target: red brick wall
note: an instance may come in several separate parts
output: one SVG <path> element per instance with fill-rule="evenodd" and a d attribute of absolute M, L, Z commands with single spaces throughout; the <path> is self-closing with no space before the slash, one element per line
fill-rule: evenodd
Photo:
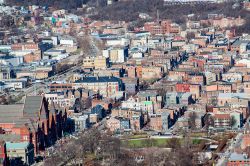
<path fill-rule="evenodd" d="M 176 87 L 176 92 L 190 92 L 190 85 L 188 84 L 179 84 L 177 83 L 175 87 Z"/>

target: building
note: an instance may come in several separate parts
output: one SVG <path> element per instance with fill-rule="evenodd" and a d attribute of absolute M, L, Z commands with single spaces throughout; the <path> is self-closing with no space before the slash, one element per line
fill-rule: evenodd
<path fill-rule="evenodd" d="M 106 113 L 103 107 L 103 106 L 98 104 L 98 105 L 95 106 L 91 108 L 91 114 L 96 114 L 98 118 L 98 120 L 99 120 L 103 119 L 106 115 Z"/>
<path fill-rule="evenodd" d="M 20 142 L 16 143 L 10 142 L 6 142 L 7 155 L 10 160 L 11 165 L 13 163 L 19 162 L 15 160 L 21 159 L 22 160 L 24 164 L 31 165 L 34 163 L 34 147 L 31 143 L 27 142 Z"/>
<path fill-rule="evenodd" d="M 112 47 L 107 49 L 106 49 L 101 52 L 103 52 L 103 56 L 110 59 L 108 60 L 112 63 L 124 63 L 128 57 L 128 48 L 126 47 Z"/>
<path fill-rule="evenodd" d="M 109 97 L 115 95 L 120 91 L 122 91 L 122 82 L 120 78 L 109 76 L 111 77 L 101 77 L 98 76 L 94 77 L 85 77 L 79 80 L 78 80 L 74 83 L 73 84 L 73 88 L 76 89 L 80 88 L 89 89 L 94 91 L 97 92 L 104 97 Z"/>
<path fill-rule="evenodd" d="M 109 67 L 109 63 L 108 58 L 102 56 L 98 56 L 94 58 L 94 68 L 97 69 L 105 69 Z"/>
<path fill-rule="evenodd" d="M 74 121 L 75 130 L 76 132 L 80 131 L 84 131 L 83 130 L 88 128 L 90 126 L 89 119 L 88 115 L 84 115 L 80 116 L 75 116 L 70 118 Z"/>
<path fill-rule="evenodd" d="M 52 92 L 44 94 L 45 97 L 48 101 L 49 105 L 56 104 L 61 107 L 69 107 L 71 104 L 71 100 L 65 97 L 63 92 Z M 72 99 L 72 96 L 71 97 Z"/>
<path fill-rule="evenodd" d="M 217 128 L 223 129 L 227 129 L 231 127 L 231 119 L 230 114 L 215 114 L 214 117 L 214 127 Z"/>
<path fill-rule="evenodd" d="M 142 79 L 148 80 L 153 79 L 158 79 L 162 78 L 163 74 L 163 70 L 162 67 L 150 66 L 143 66 L 142 69 Z"/>
<path fill-rule="evenodd" d="M 5 141 L 0 141 L 0 165 L 3 166 L 7 166 L 9 161 L 8 162 L 7 154 L 6 145 Z"/>
<path fill-rule="evenodd" d="M 88 69 L 105 69 L 109 67 L 109 59 L 103 56 L 98 56 L 96 57 L 87 57 L 83 59 L 83 68 Z"/>
<path fill-rule="evenodd" d="M 57 139 L 62 137 L 62 133 L 64 128 L 65 128 L 67 117 L 65 110 L 54 109 L 52 106 L 49 110 L 47 100 L 42 96 L 26 96 L 24 104 L 8 105 L 0 105 L 1 114 L 0 115 L 0 127 L 6 132 L 10 134 L 14 134 L 20 136 L 20 142 L 31 142 L 34 147 L 34 153 L 37 154 L 42 151 L 47 147 L 55 143 Z"/>
<path fill-rule="evenodd" d="M 130 109 L 120 108 L 116 109 L 112 109 L 111 115 L 114 117 L 118 117 L 130 119 L 131 120 L 134 115 L 141 116 L 142 116 L 142 111 Z"/>
<path fill-rule="evenodd" d="M 121 124 L 119 119 L 114 117 L 109 118 L 106 122 L 106 127 L 112 132 L 114 132 L 120 130 Z"/>
<path fill-rule="evenodd" d="M 157 131 L 161 131 L 162 129 L 162 122 L 161 115 L 157 114 L 152 114 L 150 115 L 149 116 L 150 121 L 149 125 L 150 129 Z"/>
<path fill-rule="evenodd" d="M 250 165 L 250 160 L 247 154 L 241 154 L 234 152 L 233 151 L 230 156 L 227 163 L 227 166 L 237 166 L 246 165 Z"/>

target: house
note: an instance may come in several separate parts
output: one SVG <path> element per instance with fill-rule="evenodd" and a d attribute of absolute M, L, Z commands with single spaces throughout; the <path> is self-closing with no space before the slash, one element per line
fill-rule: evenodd
<path fill-rule="evenodd" d="M 143 126 L 143 120 L 141 116 L 137 115 L 133 115 L 131 121 L 131 129 L 134 131 L 140 131 Z"/>
<path fill-rule="evenodd" d="M 15 163 L 19 161 L 15 161 L 20 159 L 22 160 L 24 164 L 28 165 L 32 165 L 34 162 L 34 148 L 33 144 L 32 144 L 28 142 L 16 142 L 18 143 L 12 142 L 6 142 L 7 155 L 10 160 L 11 165 L 17 165 L 12 163 Z"/>
<path fill-rule="evenodd" d="M 149 125 L 150 129 L 157 131 L 167 131 L 170 126 L 170 115 L 169 113 L 164 111 L 165 112 L 163 112 L 159 114 L 150 114 L 149 116 L 150 122 L 149 120 Z"/>
<path fill-rule="evenodd" d="M 133 78 L 126 77 L 122 78 L 121 78 L 123 83 L 125 92 L 128 94 L 136 94 L 136 93 L 138 90 L 138 84 L 139 80 L 137 78 Z"/>
<path fill-rule="evenodd" d="M 99 77 L 104 76 L 111 76 L 118 77 L 118 78 L 123 76 L 124 72 L 123 69 L 119 68 L 110 68 L 106 69 L 95 69 L 94 72 L 94 76 L 101 76 Z"/>
<path fill-rule="evenodd" d="M 192 98 L 192 94 L 190 93 L 184 93 L 179 96 L 179 101 L 181 104 L 188 105 L 194 102 Z"/>
<path fill-rule="evenodd" d="M 61 92 L 65 90 L 69 90 L 73 89 L 73 84 L 71 83 L 58 83 L 54 82 L 50 84 L 49 87 L 50 91 L 53 92 Z"/>
<path fill-rule="evenodd" d="M 175 92 L 169 92 L 171 93 L 166 93 L 165 98 L 165 105 L 167 106 L 173 104 L 179 104 L 179 99 L 177 97 L 177 93 Z"/>
<path fill-rule="evenodd" d="M 90 124 L 95 124 L 99 122 L 99 119 L 98 114 L 90 114 L 89 116 L 89 120 Z"/>
<path fill-rule="evenodd" d="M 143 66 L 142 69 L 142 79 L 147 80 L 154 79 L 158 79 L 162 78 L 163 74 L 163 70 L 162 67 L 152 66 Z"/>
<path fill-rule="evenodd" d="M 176 125 L 180 128 L 188 129 L 189 127 L 189 119 L 185 117 L 182 117 L 178 118 L 178 119 L 176 123 Z"/>
<path fill-rule="evenodd" d="M 69 107 L 71 104 L 71 100 L 66 98 L 65 97 L 63 92 L 52 92 L 48 93 L 45 93 L 44 95 L 45 97 L 48 101 L 49 105 L 52 105 L 52 103 L 57 104 L 61 107 Z"/>
<path fill-rule="evenodd" d="M 142 111 L 130 109 L 120 108 L 116 109 L 112 109 L 111 116 L 116 117 L 118 117 L 127 118 L 131 120 L 134 115 L 141 116 L 142 116 Z"/>
<path fill-rule="evenodd" d="M 87 115 L 83 115 L 79 116 L 74 116 L 70 118 L 74 121 L 75 129 L 76 132 L 80 131 L 84 131 L 83 130 L 88 128 L 90 125 L 89 120 L 89 116 Z"/>
<path fill-rule="evenodd" d="M 127 118 L 120 118 L 120 130 L 127 130 L 131 128 L 130 124 L 130 120 Z"/>
<path fill-rule="evenodd" d="M 246 93 L 219 93 L 218 98 L 218 106 L 223 106 L 228 105 L 233 106 L 231 105 L 244 106 L 248 106 L 249 101 L 250 97 L 250 95 Z"/>
<path fill-rule="evenodd" d="M 214 127 L 217 128 L 223 129 L 227 129 L 231 127 L 231 118 L 230 114 L 215 114 L 214 117 Z"/>
<path fill-rule="evenodd" d="M 98 118 L 99 119 L 103 119 L 106 115 L 104 108 L 103 109 L 102 105 L 97 105 L 91 108 L 91 114 L 96 114 Z"/>
<path fill-rule="evenodd" d="M 120 120 L 118 118 L 112 117 L 110 118 L 106 121 L 106 127 L 112 132 L 114 132 L 120 130 L 121 124 Z"/>
<path fill-rule="evenodd" d="M 230 154 L 227 164 L 227 166 L 237 166 L 246 165 L 250 165 L 250 160 L 247 154 L 242 154 L 234 152 Z"/>
<path fill-rule="evenodd" d="M 245 133 L 242 138 L 241 145 L 241 149 L 245 150 L 247 147 L 250 147 L 250 134 L 249 133 Z"/>

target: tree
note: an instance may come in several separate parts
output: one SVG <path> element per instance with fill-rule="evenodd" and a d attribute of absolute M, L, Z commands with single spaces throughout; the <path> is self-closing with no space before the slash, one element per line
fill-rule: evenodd
<path fill-rule="evenodd" d="M 237 122 L 234 116 L 231 116 L 230 121 L 230 127 L 233 128 L 236 124 Z"/>
<path fill-rule="evenodd" d="M 181 147 L 180 140 L 177 138 L 170 138 L 172 139 L 168 139 L 166 142 L 166 147 L 169 148 L 173 149 L 174 150 L 179 149 Z"/>
<path fill-rule="evenodd" d="M 209 127 L 213 127 L 214 125 L 214 120 L 212 116 L 208 114 L 206 116 L 205 114 L 204 121 L 204 127 L 207 133 L 207 137 L 208 137 L 209 131 Z"/>
<path fill-rule="evenodd" d="M 186 36 L 186 37 L 188 40 L 189 42 L 190 40 L 195 38 L 195 33 L 193 32 L 188 32 Z"/>
<path fill-rule="evenodd" d="M 190 130 L 194 130 L 198 127 L 196 127 L 196 122 L 197 116 L 196 112 L 191 112 L 189 115 L 189 119 L 188 123 L 189 121 L 189 127 L 192 129 Z"/>

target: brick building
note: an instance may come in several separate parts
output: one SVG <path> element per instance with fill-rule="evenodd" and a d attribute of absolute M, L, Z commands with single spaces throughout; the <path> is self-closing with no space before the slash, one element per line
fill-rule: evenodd
<path fill-rule="evenodd" d="M 11 134 L 20 135 L 20 142 L 29 142 L 33 144 L 34 148 L 35 154 L 37 154 L 45 149 L 45 147 L 49 146 L 55 143 L 58 138 L 62 137 L 62 132 L 65 127 L 66 117 L 67 119 L 67 114 L 63 111 L 57 110 L 53 108 L 48 109 L 48 103 L 44 97 L 40 96 L 27 96 L 24 104 L 16 105 L 1 105 L 0 108 L 1 112 L 0 117 L 0 127 L 4 130 L 6 134 Z"/>

